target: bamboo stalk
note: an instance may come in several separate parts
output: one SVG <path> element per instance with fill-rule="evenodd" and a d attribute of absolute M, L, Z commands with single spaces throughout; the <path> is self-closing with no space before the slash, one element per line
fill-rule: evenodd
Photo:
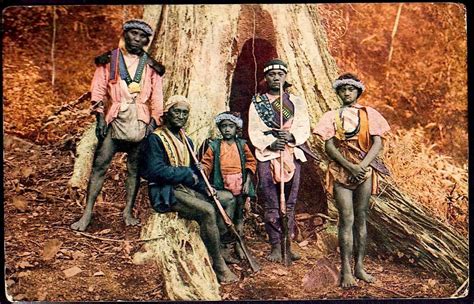
<path fill-rule="evenodd" d="M 396 18 L 394 24 L 391 36 L 391 41 L 388 58 L 388 62 L 390 62 L 392 58 L 393 50 L 393 45 L 394 39 L 398 29 L 399 19 L 400 19 L 401 11 L 403 3 L 400 3 L 398 9 Z"/>
<path fill-rule="evenodd" d="M 52 36 L 51 53 L 52 71 L 51 80 L 51 84 L 53 88 L 55 84 L 55 52 L 56 32 L 56 7 L 54 6 L 52 6 L 53 18 L 53 31 Z"/>

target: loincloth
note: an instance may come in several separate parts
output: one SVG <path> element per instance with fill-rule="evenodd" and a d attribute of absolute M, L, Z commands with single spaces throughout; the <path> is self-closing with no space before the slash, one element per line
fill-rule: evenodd
<path fill-rule="evenodd" d="M 363 178 L 355 182 L 351 182 L 350 179 L 352 173 L 335 161 L 331 161 L 328 166 L 328 169 L 326 175 L 326 188 L 329 193 L 333 194 L 333 189 L 334 183 L 337 183 L 348 189 L 354 190 L 369 178 L 372 178 L 372 194 L 376 194 L 378 187 L 378 178 L 377 173 L 370 165 L 367 172 Z M 360 148 L 358 148 L 357 137 L 350 140 L 339 141 L 337 148 L 344 158 L 350 162 L 358 165 L 363 159 Z"/>

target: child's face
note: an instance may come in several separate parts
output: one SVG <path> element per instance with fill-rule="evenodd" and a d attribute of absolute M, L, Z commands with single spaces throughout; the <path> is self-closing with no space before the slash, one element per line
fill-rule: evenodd
<path fill-rule="evenodd" d="M 219 125 L 219 129 L 225 141 L 226 140 L 227 140 L 235 138 L 237 127 L 235 123 L 231 121 L 226 119 L 226 120 L 221 121 Z"/>
<path fill-rule="evenodd" d="M 358 97 L 358 91 L 356 87 L 352 85 L 341 85 L 337 90 L 338 97 L 339 96 L 342 100 L 344 105 L 350 105 L 354 103 L 357 99 Z"/>

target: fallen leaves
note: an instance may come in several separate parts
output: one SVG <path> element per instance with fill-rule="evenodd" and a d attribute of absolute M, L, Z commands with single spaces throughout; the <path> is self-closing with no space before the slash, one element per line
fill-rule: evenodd
<path fill-rule="evenodd" d="M 309 241 L 307 240 L 305 240 L 297 244 L 301 247 L 306 247 L 309 243 Z"/>
<path fill-rule="evenodd" d="M 18 278 L 21 278 L 29 276 L 31 273 L 31 271 L 27 270 L 29 271 L 24 271 L 20 272 L 17 274 Z"/>
<path fill-rule="evenodd" d="M 22 212 L 26 212 L 28 209 L 28 203 L 25 197 L 21 196 L 16 196 L 12 198 L 13 207 L 14 206 L 18 211 Z"/>
<path fill-rule="evenodd" d="M 53 239 L 47 241 L 44 247 L 42 256 L 43 260 L 47 261 L 53 259 L 56 255 L 60 248 L 62 244 L 63 243 L 59 240 L 57 239 Z"/>
<path fill-rule="evenodd" d="M 9 279 L 5 281 L 7 287 L 9 287 L 13 285 L 14 283 L 15 285 L 15 281 L 13 279 Z"/>
<path fill-rule="evenodd" d="M 316 265 L 303 277 L 302 281 L 304 289 L 309 291 L 328 287 L 329 286 L 335 286 L 338 281 L 338 274 L 335 266 L 330 263 L 328 259 L 322 258 L 316 261 Z"/>
<path fill-rule="evenodd" d="M 274 273 L 280 276 L 284 276 L 288 275 L 288 271 L 287 271 L 283 269 L 280 268 L 272 270 L 272 273 Z"/>
<path fill-rule="evenodd" d="M 82 271 L 78 266 L 74 266 L 74 267 L 69 268 L 63 271 L 63 272 L 67 279 L 68 278 L 72 277 L 82 272 Z"/>
<path fill-rule="evenodd" d="M 37 296 L 37 300 L 40 301 L 45 301 L 47 297 L 48 293 L 47 291 L 39 291 Z"/>
<path fill-rule="evenodd" d="M 17 269 L 18 268 L 20 269 L 31 268 L 35 266 L 33 265 L 28 261 L 21 261 L 16 264 Z"/>
<path fill-rule="evenodd" d="M 74 251 L 72 254 L 73 259 L 76 260 L 83 258 L 87 255 L 86 254 L 80 251 Z"/>
<path fill-rule="evenodd" d="M 105 229 L 96 233 L 99 235 L 102 235 L 107 234 L 111 232 L 111 229 Z"/>

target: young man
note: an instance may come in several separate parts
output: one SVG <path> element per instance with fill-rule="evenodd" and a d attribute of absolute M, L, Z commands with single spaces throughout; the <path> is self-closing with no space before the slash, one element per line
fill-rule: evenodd
<path fill-rule="evenodd" d="M 253 177 L 256 171 L 256 161 L 249 148 L 245 140 L 237 137 L 237 131 L 242 128 L 243 122 L 241 118 L 232 112 L 223 112 L 216 116 L 215 120 L 223 139 L 217 139 L 210 142 L 208 148 L 202 158 L 201 163 L 206 174 L 209 178 L 210 183 L 218 190 L 223 190 L 230 191 L 236 200 L 235 215 L 233 219 L 236 229 L 240 236 L 243 236 L 243 217 L 244 204 L 246 197 L 255 197 L 254 188 L 252 182 Z M 227 262 L 236 263 L 239 262 L 233 258 L 228 251 L 229 246 L 222 251 L 225 252 L 224 257 Z M 244 254 L 240 246 L 234 243 L 236 252 L 239 258 L 244 259 Z M 221 232 L 226 230 L 223 222 L 219 221 Z"/>
<path fill-rule="evenodd" d="M 144 51 L 144 47 L 149 44 L 153 32 L 150 26 L 141 20 L 129 20 L 123 24 L 123 33 L 119 43 L 119 47 L 96 58 L 95 62 L 97 66 L 91 86 L 92 111 L 96 116 L 97 121 L 96 132 L 99 142 L 95 152 L 93 166 L 87 189 L 86 207 L 82 218 L 70 226 L 74 230 L 85 231 L 91 220 L 94 203 L 102 188 L 106 172 L 116 152 L 126 152 L 128 176 L 126 182 L 127 200 L 123 215 L 126 226 L 139 224 L 139 220 L 132 215 L 133 208 L 139 186 L 138 161 L 140 141 L 160 123 L 163 106 L 162 77 L 165 71 L 164 67 L 153 59 Z"/>
<path fill-rule="evenodd" d="M 309 117 L 305 101 L 301 98 L 283 91 L 283 126 L 280 126 L 280 84 L 285 89 L 290 86 L 286 81 L 288 69 L 287 64 L 278 58 L 265 63 L 263 71 L 268 90 L 263 94 L 258 94 L 253 97 L 249 110 L 249 137 L 255 149 L 259 182 L 265 204 L 265 226 L 271 246 L 271 251 L 267 258 L 271 261 L 281 262 L 282 258 L 281 251 L 281 225 L 279 211 L 280 180 L 283 180 L 288 219 L 289 237 L 293 237 L 294 225 L 294 212 L 300 181 L 300 173 L 301 163 L 307 160 L 303 151 L 298 147 L 306 142 L 310 134 Z M 280 151 L 283 151 L 284 174 L 280 177 Z M 296 252 L 289 252 L 292 261 L 301 258 Z"/>
<path fill-rule="evenodd" d="M 366 221 L 370 196 L 377 192 L 377 173 L 389 174 L 387 168 L 376 158 L 382 147 L 382 135 L 391 129 L 385 119 L 373 108 L 359 105 L 357 102 L 365 87 L 359 79 L 354 75 L 348 73 L 342 75 L 332 84 L 342 102 L 342 108 L 324 113 L 313 132 L 320 135 L 325 142 L 326 153 L 332 160 L 328 167 L 326 183 L 329 193 L 333 194 L 339 214 L 339 227 L 338 234 L 341 259 L 341 286 L 345 288 L 357 285 L 351 270 L 351 260 L 354 244 L 355 248 L 355 269 L 354 273 L 356 277 L 367 282 L 373 282 L 374 278 L 365 272 L 363 262 L 367 239 Z"/>
<path fill-rule="evenodd" d="M 220 252 L 220 237 L 217 222 L 218 213 L 210 199 L 203 180 L 199 174 L 186 145 L 186 140 L 180 132 L 188 120 L 190 108 L 188 101 L 184 96 L 175 95 L 169 98 L 164 109 L 164 125 L 153 132 L 145 141 L 140 170 L 141 174 L 149 183 L 149 196 L 154 210 L 161 213 L 168 212 L 176 212 L 183 218 L 197 221 L 200 226 L 201 236 L 213 263 L 213 268 L 219 282 L 232 282 L 237 280 L 236 276 L 227 266 Z M 217 191 L 218 198 L 226 210 L 235 203 L 232 193 L 225 191 Z M 192 144 L 191 140 L 187 137 L 188 141 Z"/>

